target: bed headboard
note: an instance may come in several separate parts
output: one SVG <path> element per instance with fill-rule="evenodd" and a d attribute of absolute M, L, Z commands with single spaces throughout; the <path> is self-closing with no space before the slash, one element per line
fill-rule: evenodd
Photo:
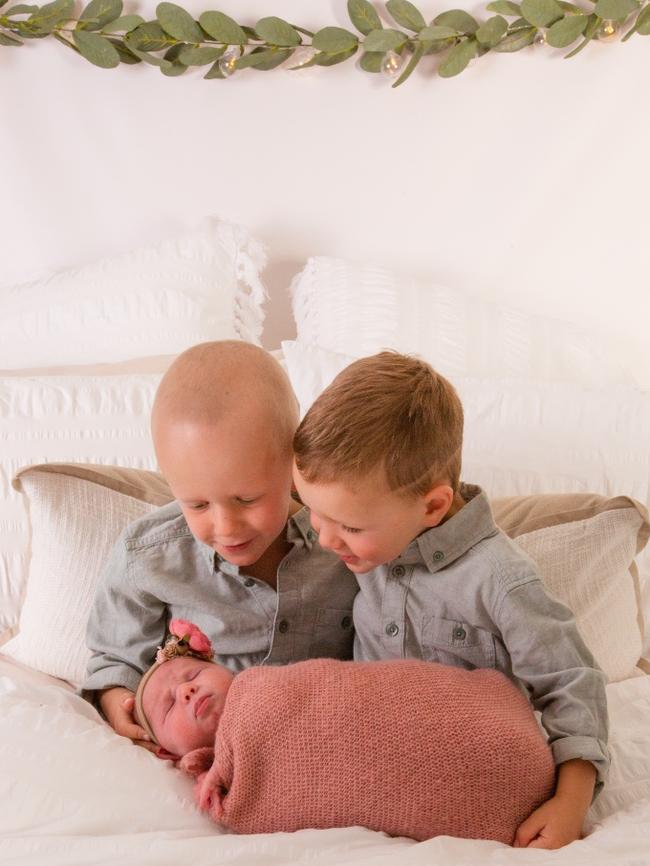
<path fill-rule="evenodd" d="M 645 340 L 650 303 L 647 288 L 647 118 L 638 98 L 650 58 L 644 37 L 635 37 L 625 44 L 593 44 L 569 62 L 548 46 L 482 57 L 456 78 L 445 80 L 434 75 L 435 57 L 426 58 L 408 82 L 394 91 L 385 77 L 360 72 L 353 59 L 337 67 L 268 72 L 242 71 L 225 81 L 203 81 L 199 70 L 174 79 L 145 64 L 106 70 L 94 67 L 51 39 L 31 40 L 21 49 L 0 48 L 0 96 L 4 120 L 0 146 L 2 182 L 0 286 L 21 282 L 44 272 L 79 264 L 175 233 L 210 213 L 245 224 L 270 247 L 267 283 L 272 293 L 265 342 L 270 348 L 293 333 L 286 288 L 309 254 L 328 254 L 377 263 L 535 311 L 606 329 L 640 343 Z M 307 4 L 299 0 L 186 0 L 181 4 L 196 15 L 215 7 L 250 25 L 263 15 L 278 15 L 312 31 L 328 24 L 351 28 L 344 0 Z M 152 17 L 156 4 L 150 0 L 126 3 L 125 11 Z M 418 0 L 427 20 L 451 6 L 436 0 Z M 485 20 L 485 5 L 460 1 L 459 5 Z"/>

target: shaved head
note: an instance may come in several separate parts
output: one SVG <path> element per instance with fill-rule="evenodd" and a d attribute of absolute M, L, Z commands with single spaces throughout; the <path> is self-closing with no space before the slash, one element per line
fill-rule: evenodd
<path fill-rule="evenodd" d="M 192 429 L 227 428 L 235 435 L 249 431 L 254 427 L 260 430 L 283 452 L 291 453 L 293 435 L 298 423 L 297 403 L 287 376 L 277 361 L 264 350 L 249 343 L 238 341 L 216 341 L 197 345 L 180 354 L 164 375 L 157 391 L 152 412 L 152 433 L 157 452 L 168 432 L 175 428 Z"/>

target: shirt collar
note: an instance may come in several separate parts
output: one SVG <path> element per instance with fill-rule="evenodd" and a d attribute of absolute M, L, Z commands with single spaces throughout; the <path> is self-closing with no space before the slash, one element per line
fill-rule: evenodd
<path fill-rule="evenodd" d="M 414 540 L 398 559 L 401 563 L 408 564 L 423 563 L 431 573 L 435 573 L 460 557 L 480 541 L 498 532 L 486 494 L 479 486 L 464 483 L 459 486 L 461 495 L 466 504 L 447 521 L 424 532 Z"/>

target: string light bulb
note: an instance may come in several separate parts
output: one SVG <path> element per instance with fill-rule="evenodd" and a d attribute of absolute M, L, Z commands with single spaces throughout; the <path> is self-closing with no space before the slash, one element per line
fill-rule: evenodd
<path fill-rule="evenodd" d="M 398 75 L 402 68 L 404 61 L 402 57 L 396 52 L 390 49 L 384 56 L 381 63 L 381 71 L 387 78 L 393 78 Z"/>
<path fill-rule="evenodd" d="M 229 77 L 235 73 L 237 62 L 242 54 L 242 48 L 235 46 L 230 46 L 223 54 L 219 61 L 219 70 L 224 77 Z"/>
<path fill-rule="evenodd" d="M 604 20 L 600 26 L 598 33 L 598 37 L 599 41 L 608 42 L 615 40 L 619 33 L 619 26 L 617 22 L 613 20 Z"/>

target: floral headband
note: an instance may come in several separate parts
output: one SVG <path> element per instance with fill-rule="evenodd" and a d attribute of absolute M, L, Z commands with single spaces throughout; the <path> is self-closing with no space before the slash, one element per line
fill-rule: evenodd
<path fill-rule="evenodd" d="M 158 647 L 154 664 L 145 672 L 139 683 L 135 696 L 135 716 L 137 721 L 146 731 L 152 742 L 159 745 L 144 712 L 143 705 L 143 698 L 144 688 L 151 675 L 165 662 L 178 657 L 189 656 L 206 661 L 211 662 L 214 655 L 210 639 L 194 624 L 188 621 L 180 619 L 172 619 L 169 625 L 169 633 L 163 645 Z"/>

